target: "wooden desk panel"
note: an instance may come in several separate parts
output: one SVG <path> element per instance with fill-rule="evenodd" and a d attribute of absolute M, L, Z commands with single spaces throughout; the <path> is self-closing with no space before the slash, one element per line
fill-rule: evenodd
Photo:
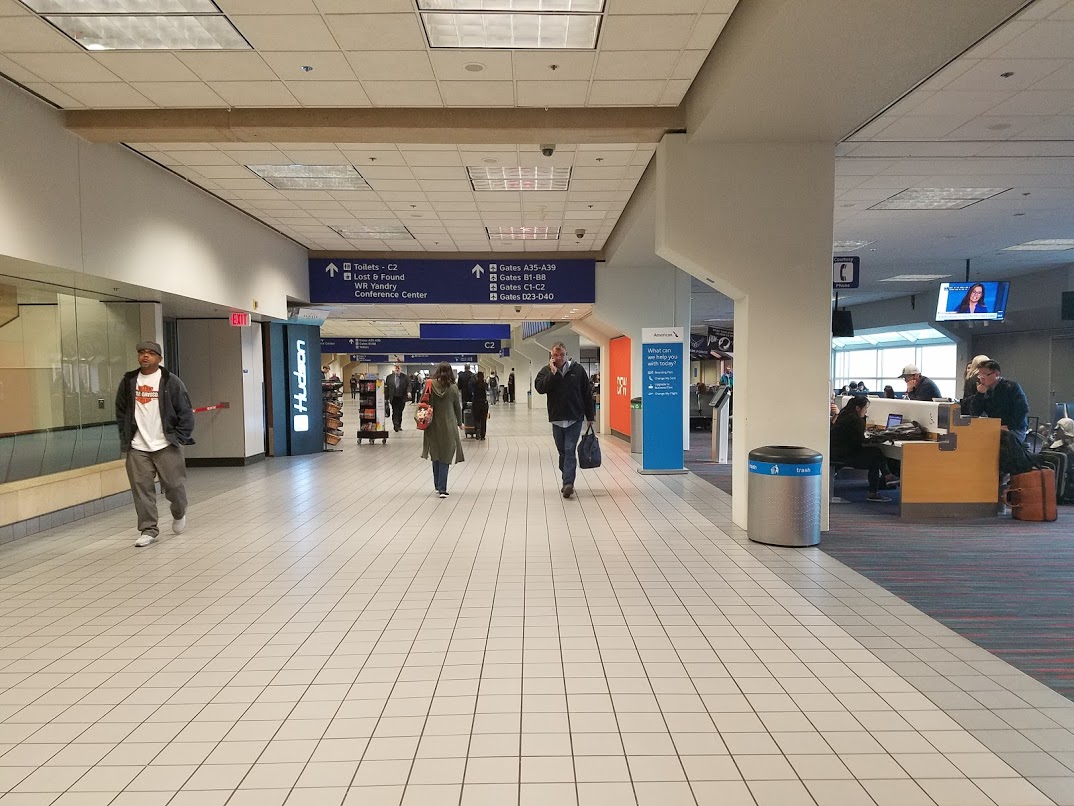
<path fill-rule="evenodd" d="M 918 514 L 922 516 L 988 514 L 993 511 L 997 503 L 1000 420 L 973 418 L 963 426 L 956 417 L 952 421 L 948 439 L 955 441 L 953 449 L 942 436 L 940 442 L 910 442 L 902 445 L 901 504 L 903 516 Z"/>

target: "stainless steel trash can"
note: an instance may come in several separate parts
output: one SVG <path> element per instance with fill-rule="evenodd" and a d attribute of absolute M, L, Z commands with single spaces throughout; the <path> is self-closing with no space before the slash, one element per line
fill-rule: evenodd
<path fill-rule="evenodd" d="M 803 547 L 816 545 L 820 542 L 822 454 L 803 447 L 791 446 L 765 446 L 748 452 L 748 495 L 747 534 L 751 541 L 772 545 L 792 547 Z"/>
<path fill-rule="evenodd" d="M 630 449 L 631 453 L 639 454 L 643 453 L 642 433 L 643 422 L 642 411 L 642 397 L 635 397 L 630 400 L 631 408 L 631 422 Z"/>

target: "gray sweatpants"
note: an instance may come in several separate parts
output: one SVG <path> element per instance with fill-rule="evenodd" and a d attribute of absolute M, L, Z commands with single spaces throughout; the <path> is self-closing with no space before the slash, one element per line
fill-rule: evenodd
<path fill-rule="evenodd" d="M 185 516 L 187 509 L 187 497 L 185 488 L 186 474 L 185 462 L 182 450 L 178 446 L 171 445 L 157 452 L 146 452 L 131 448 L 126 455 L 126 469 L 132 492 L 138 521 L 138 531 L 158 536 L 158 512 L 154 476 L 159 477 L 164 494 L 169 502 L 172 516 L 177 519 Z"/>

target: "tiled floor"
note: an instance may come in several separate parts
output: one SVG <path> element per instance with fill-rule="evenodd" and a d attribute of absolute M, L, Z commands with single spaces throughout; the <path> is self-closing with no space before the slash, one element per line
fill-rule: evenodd
<path fill-rule="evenodd" d="M 335 454 L 269 462 L 249 469 L 192 471 L 190 529 L 145 549 L 133 549 L 132 511 L 109 512 L 0 549 L 0 805 L 263 806 L 506 805 L 716 805 L 1074 804 L 1074 705 L 938 624 L 818 550 L 780 550 L 752 544 L 729 523 L 729 497 L 693 476 L 640 476 L 628 452 L 605 439 L 603 468 L 579 473 L 575 500 L 561 499 L 550 434 L 540 410 L 493 407 L 488 442 L 466 441 L 467 462 L 451 469 L 448 500 L 437 499 L 414 430 Z"/>

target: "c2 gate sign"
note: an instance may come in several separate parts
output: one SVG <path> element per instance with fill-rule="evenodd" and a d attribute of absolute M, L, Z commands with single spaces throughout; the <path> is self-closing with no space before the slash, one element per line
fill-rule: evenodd
<path fill-rule="evenodd" d="M 509 258 L 486 260 L 429 260 L 411 259 L 389 260 L 329 259 L 309 259 L 310 298 L 313 303 L 406 304 L 554 304 L 595 302 L 595 260 L 521 260 Z"/>

